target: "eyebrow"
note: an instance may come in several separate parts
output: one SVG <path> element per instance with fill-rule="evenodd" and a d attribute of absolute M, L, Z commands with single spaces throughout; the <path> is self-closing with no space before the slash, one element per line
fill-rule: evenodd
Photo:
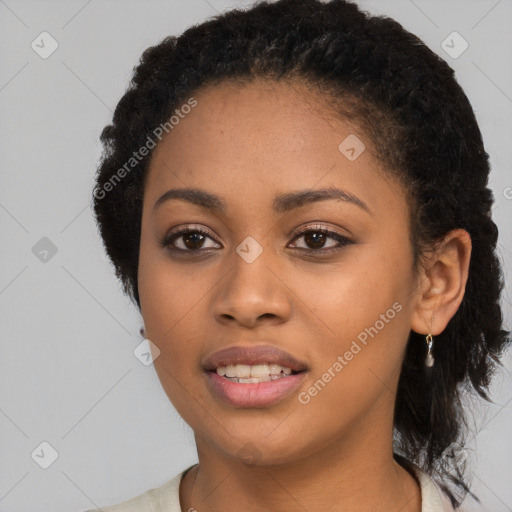
<path fill-rule="evenodd" d="M 325 200 L 337 200 L 350 203 L 355 205 L 369 213 L 372 213 L 366 203 L 353 194 L 334 187 L 309 190 L 302 190 L 281 194 L 275 197 L 272 205 L 275 212 L 281 214 L 308 204 Z M 182 188 L 180 189 L 171 189 L 164 193 L 155 203 L 153 210 L 157 209 L 163 203 L 173 199 L 178 200 L 183 200 L 215 212 L 225 213 L 227 208 L 226 203 L 218 196 L 200 189 L 192 188 Z"/>

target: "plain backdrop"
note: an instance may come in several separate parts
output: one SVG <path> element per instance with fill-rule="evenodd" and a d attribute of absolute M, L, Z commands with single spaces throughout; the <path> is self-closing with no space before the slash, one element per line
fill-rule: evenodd
<path fill-rule="evenodd" d="M 125 90 L 132 71 L 144 49 L 232 6 L 248 6 L 250 2 L 211 0 L 122 1 L 106 0 L 40 1 L 0 0 L 0 115 L 2 128 L 0 142 L 1 181 L 0 188 L 1 265 L 0 276 L 1 343 L 0 372 L 0 512 L 75 512 L 119 502 L 160 485 L 196 461 L 193 435 L 163 393 L 153 367 L 143 365 L 132 353 L 140 342 L 140 315 L 123 294 L 103 251 L 90 208 L 93 177 L 100 155 L 99 135 Z M 508 286 L 512 265 L 512 64 L 511 0 L 401 0 L 359 1 L 370 12 L 390 15 L 419 37 L 452 65 L 476 112 L 492 164 L 491 186 L 495 194 L 494 218 L 500 229 L 500 253 Z M 507 357 L 493 387 L 493 404 L 473 405 L 478 426 L 468 448 L 473 460 L 472 488 L 482 498 L 482 506 L 473 505 L 467 510 L 512 511 L 512 416 L 510 376 L 511 358 Z M 504 305 L 508 328 L 511 323 L 510 294 L 505 290 Z"/>

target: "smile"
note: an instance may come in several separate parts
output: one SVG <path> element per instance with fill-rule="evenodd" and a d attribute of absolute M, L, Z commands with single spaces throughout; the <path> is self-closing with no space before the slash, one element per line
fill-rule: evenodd
<path fill-rule="evenodd" d="M 293 370 L 291 368 L 282 366 L 277 364 L 258 364 L 256 365 L 242 364 L 221 366 L 216 369 L 217 374 L 224 377 L 232 382 L 248 384 L 258 383 L 272 381 L 287 377 L 292 374 Z"/>
<path fill-rule="evenodd" d="M 232 346 L 221 350 L 204 359 L 202 364 L 207 380 L 207 386 L 213 397 L 231 406 L 239 408 L 260 408 L 274 405 L 283 400 L 294 392 L 300 386 L 308 372 L 308 368 L 305 362 L 299 360 L 276 346 L 268 345 Z"/>

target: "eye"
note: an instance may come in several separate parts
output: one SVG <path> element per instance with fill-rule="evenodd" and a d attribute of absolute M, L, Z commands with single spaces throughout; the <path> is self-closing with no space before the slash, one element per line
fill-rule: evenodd
<path fill-rule="evenodd" d="M 199 252 L 202 250 L 222 247 L 214 239 L 209 231 L 199 227 L 187 227 L 179 230 L 172 231 L 166 235 L 160 243 L 162 247 L 175 251 L 192 252 Z M 208 239 L 215 243 L 207 245 L 205 244 Z"/>
<path fill-rule="evenodd" d="M 298 235 L 294 238 L 294 241 L 302 239 L 304 240 L 305 246 L 296 246 L 294 247 L 309 252 L 327 254 L 337 251 L 348 245 L 355 243 L 348 238 L 334 231 L 328 229 L 323 226 L 309 226 L 306 228 L 301 230 Z M 326 245 L 329 239 L 332 240 L 330 244 Z"/>
<path fill-rule="evenodd" d="M 307 228 L 301 229 L 294 239 L 295 244 L 292 247 L 312 253 L 327 254 L 337 251 L 348 245 L 355 243 L 343 235 L 322 226 L 308 226 Z M 210 232 L 200 227 L 192 227 L 188 226 L 182 229 L 170 231 L 160 242 L 161 246 L 172 251 L 180 252 L 199 253 L 211 249 L 221 248 L 223 246 L 216 241 Z M 299 239 L 303 239 L 304 243 L 302 246 L 296 244 Z M 330 244 L 327 243 L 331 240 Z"/>

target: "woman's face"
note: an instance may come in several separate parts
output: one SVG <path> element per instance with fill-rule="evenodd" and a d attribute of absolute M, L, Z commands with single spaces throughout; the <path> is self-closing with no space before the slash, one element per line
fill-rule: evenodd
<path fill-rule="evenodd" d="M 259 81 L 243 86 L 225 84 L 202 90 L 194 95 L 197 105 L 184 115 L 154 151 L 144 195 L 138 286 L 147 336 L 161 351 L 154 364 L 164 389 L 181 416 L 193 428 L 200 449 L 259 464 L 289 462 L 323 451 L 333 455 L 347 441 L 379 439 L 392 431 L 394 397 L 417 294 L 406 197 L 401 187 L 384 173 L 365 134 L 356 127 L 326 115 L 328 106 L 303 87 Z M 189 194 L 167 193 L 195 188 L 208 196 Z M 255 380 L 236 382 L 233 375 Z M 186 228 L 192 233 L 176 234 Z"/>

